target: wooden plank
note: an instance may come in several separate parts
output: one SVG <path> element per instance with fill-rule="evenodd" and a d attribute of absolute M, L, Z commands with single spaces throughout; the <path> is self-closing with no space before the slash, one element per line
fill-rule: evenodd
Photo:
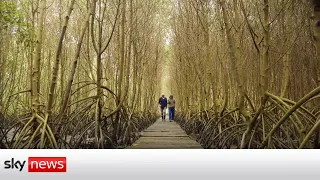
<path fill-rule="evenodd" d="M 141 137 L 131 146 L 127 147 L 127 149 L 202 149 L 201 145 L 197 142 L 189 137 L 180 127 L 177 123 L 168 121 L 164 122 L 160 119 L 158 120 L 151 126 L 143 132 L 141 133 Z"/>

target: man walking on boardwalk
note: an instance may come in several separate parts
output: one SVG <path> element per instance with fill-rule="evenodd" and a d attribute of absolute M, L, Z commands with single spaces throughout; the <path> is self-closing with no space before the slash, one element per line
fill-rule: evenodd
<path fill-rule="evenodd" d="M 159 98 L 159 103 L 161 111 L 162 121 L 166 121 L 165 120 L 166 113 L 165 110 L 167 107 L 167 97 L 166 99 L 165 95 L 161 95 L 163 96 Z"/>

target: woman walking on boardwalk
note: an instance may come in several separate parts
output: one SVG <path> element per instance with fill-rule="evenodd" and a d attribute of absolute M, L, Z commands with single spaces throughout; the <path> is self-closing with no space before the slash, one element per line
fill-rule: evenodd
<path fill-rule="evenodd" d="M 170 122 L 174 120 L 175 108 L 175 103 L 176 103 L 174 99 L 173 100 L 173 95 L 170 95 L 168 101 L 169 118 Z"/>

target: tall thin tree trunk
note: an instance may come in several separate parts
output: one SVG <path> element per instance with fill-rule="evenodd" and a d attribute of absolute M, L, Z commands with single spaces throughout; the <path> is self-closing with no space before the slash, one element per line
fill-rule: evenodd
<path fill-rule="evenodd" d="M 122 12 L 121 31 L 121 35 L 120 54 L 120 62 L 119 77 L 117 91 L 118 100 L 117 105 L 118 106 L 122 100 L 122 83 L 124 74 L 124 70 L 125 52 L 125 29 L 126 13 L 126 0 L 123 0 L 122 3 Z M 117 112 L 113 128 L 114 128 L 113 133 L 113 138 L 112 138 L 115 143 L 117 143 L 118 125 L 119 127 L 120 117 L 120 112 Z"/>
<path fill-rule="evenodd" d="M 229 50 L 229 54 L 231 63 L 232 71 L 234 72 L 234 76 L 239 89 L 240 95 L 239 107 L 240 109 L 241 114 L 245 117 L 248 122 L 250 122 L 250 115 L 248 111 L 246 110 L 244 105 L 245 91 L 243 84 L 243 79 L 241 79 L 240 73 L 238 68 L 236 64 L 239 62 L 239 58 L 240 54 L 235 52 L 237 51 L 237 48 L 236 43 L 235 43 L 233 38 L 231 36 L 230 29 L 231 31 L 230 26 L 227 16 L 225 5 L 225 0 L 220 0 L 220 3 L 222 8 L 223 16 L 225 27 L 227 39 L 228 46 Z"/>
<path fill-rule="evenodd" d="M 35 57 L 32 70 L 32 114 L 34 115 L 39 113 L 40 109 L 40 67 L 41 59 L 42 45 L 42 41 L 44 22 L 45 16 L 46 0 L 41 0 L 40 3 L 40 10 L 39 21 L 36 34 L 36 44 Z"/>
<path fill-rule="evenodd" d="M 268 76 L 269 68 L 269 53 L 270 39 L 270 35 L 269 10 L 269 0 L 264 0 L 264 7 L 263 12 L 264 10 L 263 29 L 264 34 L 263 55 L 263 59 L 261 67 L 261 105 L 258 111 L 256 114 L 254 119 L 250 120 L 247 129 L 243 135 L 241 142 L 241 148 L 247 148 L 252 129 L 254 126 L 258 116 L 260 115 L 264 108 L 265 103 L 266 103 L 268 88 L 269 74 Z"/>
<path fill-rule="evenodd" d="M 69 76 L 63 100 L 62 105 L 60 109 L 58 120 L 59 124 L 60 124 L 57 132 L 59 132 L 59 131 L 61 127 L 61 122 L 65 112 L 66 112 L 67 106 L 69 101 L 72 85 L 79 58 L 83 40 L 85 34 L 88 28 L 90 16 L 92 15 L 92 8 L 90 8 L 90 10 L 87 14 L 85 19 L 85 23 L 83 25 L 78 43 L 77 44 L 76 53 L 73 61 L 71 70 Z"/>
<path fill-rule="evenodd" d="M 317 70 L 317 85 L 320 86 L 320 1 L 318 0 L 313 0 L 313 14 L 314 30 L 314 34 L 316 45 L 315 43 L 316 49 L 316 58 L 318 63 L 316 64 L 318 65 Z M 320 126 L 319 126 L 316 131 L 313 145 L 313 148 L 317 149 L 320 148 L 320 144 L 319 140 L 320 134 Z M 318 121 L 320 121 L 320 118 L 318 118 Z"/>
<path fill-rule="evenodd" d="M 52 109 L 54 98 L 55 97 L 54 95 L 56 87 L 58 74 L 60 62 L 62 51 L 63 42 L 64 40 L 66 31 L 70 16 L 73 10 L 73 5 L 74 7 L 75 0 L 72 0 L 63 24 L 61 33 L 58 46 L 57 49 L 54 67 L 53 69 L 51 82 L 50 85 L 49 95 L 47 109 L 48 116 L 49 118 L 51 117 Z M 61 77 L 62 79 L 64 78 L 62 77 Z"/>

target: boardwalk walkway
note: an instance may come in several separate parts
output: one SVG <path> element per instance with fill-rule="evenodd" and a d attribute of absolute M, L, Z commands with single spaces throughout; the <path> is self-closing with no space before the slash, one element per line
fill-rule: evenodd
<path fill-rule="evenodd" d="M 168 119 L 164 122 L 163 122 L 160 117 L 155 123 L 143 132 L 141 134 L 143 135 L 131 146 L 126 148 L 129 149 L 202 149 L 201 145 L 194 140 L 190 139 L 188 135 L 184 132 L 176 122 L 169 122 Z"/>

